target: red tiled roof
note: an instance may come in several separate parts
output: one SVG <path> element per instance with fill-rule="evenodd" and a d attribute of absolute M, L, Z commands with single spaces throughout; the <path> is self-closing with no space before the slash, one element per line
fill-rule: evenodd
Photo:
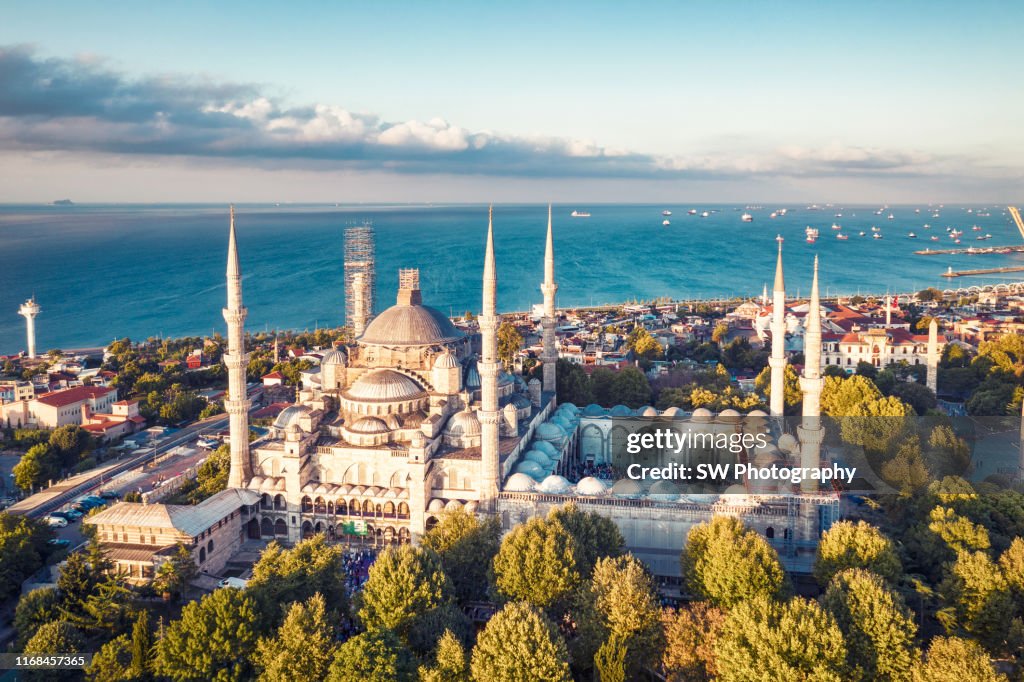
<path fill-rule="evenodd" d="M 57 407 L 62 407 L 86 400 L 100 398 L 116 390 L 112 388 L 89 386 L 80 386 L 64 390 L 44 394 L 35 399 L 39 402 L 46 405 Z"/>
<path fill-rule="evenodd" d="M 283 379 L 284 375 L 278 371 L 276 371 L 262 376 L 263 379 Z"/>

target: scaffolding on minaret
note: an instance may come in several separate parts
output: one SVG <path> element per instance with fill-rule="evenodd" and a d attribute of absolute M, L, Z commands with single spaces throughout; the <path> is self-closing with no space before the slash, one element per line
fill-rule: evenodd
<path fill-rule="evenodd" d="M 358 307 L 365 318 L 364 323 L 374 316 L 376 295 L 375 256 L 375 233 L 372 224 L 365 223 L 361 225 L 347 227 L 345 231 L 344 250 L 345 318 L 346 325 L 352 330 L 355 325 L 354 316 Z M 362 286 L 357 288 L 354 283 L 357 274 L 363 274 Z M 362 306 L 356 306 L 356 296 L 362 291 Z"/>

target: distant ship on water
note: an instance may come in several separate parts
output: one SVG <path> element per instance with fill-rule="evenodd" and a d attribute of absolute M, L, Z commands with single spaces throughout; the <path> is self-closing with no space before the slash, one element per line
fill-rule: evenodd
<path fill-rule="evenodd" d="M 575 210 L 569 215 L 578 218 L 587 218 L 591 217 L 591 213 Z"/>
<path fill-rule="evenodd" d="M 753 217 L 750 213 L 745 213 L 741 216 L 741 220 L 744 222 L 751 222 L 753 221 Z"/>

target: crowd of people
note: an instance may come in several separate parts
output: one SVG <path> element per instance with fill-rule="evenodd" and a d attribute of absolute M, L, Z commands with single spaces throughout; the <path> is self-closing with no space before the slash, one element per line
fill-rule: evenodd
<path fill-rule="evenodd" d="M 588 460 L 581 464 L 574 465 L 570 470 L 570 476 L 566 476 L 572 483 L 578 483 L 583 477 L 594 477 L 606 481 L 614 481 L 622 478 L 622 474 L 617 468 L 610 464 L 604 463 L 598 464 Z"/>
<path fill-rule="evenodd" d="M 359 550 L 350 550 L 345 553 L 343 560 L 343 566 L 346 576 L 346 586 L 350 594 L 357 592 L 367 580 L 369 568 L 377 557 L 377 550 L 361 549 Z"/>

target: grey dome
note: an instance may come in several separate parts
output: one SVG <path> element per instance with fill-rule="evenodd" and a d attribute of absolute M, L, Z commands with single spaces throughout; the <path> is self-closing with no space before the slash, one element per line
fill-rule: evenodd
<path fill-rule="evenodd" d="M 593 403 L 585 407 L 583 414 L 585 416 L 591 416 L 595 417 L 600 416 L 604 416 L 606 413 L 606 409 L 595 403 Z"/>
<path fill-rule="evenodd" d="M 559 450 L 550 443 L 545 441 L 535 441 L 532 445 L 532 449 L 535 449 L 545 454 L 552 459 L 557 459 L 559 456 Z"/>
<path fill-rule="evenodd" d="M 507 480 L 504 486 L 504 490 L 510 492 L 531 492 L 535 489 L 536 481 L 525 473 L 513 473 Z"/>
<path fill-rule="evenodd" d="M 536 487 L 537 491 L 549 494 L 565 494 L 570 491 L 571 485 L 567 479 L 559 475 L 549 475 Z"/>
<path fill-rule="evenodd" d="M 358 341 L 363 344 L 373 344 L 403 346 L 418 346 L 449 343 L 460 340 L 464 336 L 443 313 L 427 306 L 398 304 L 386 309 L 374 318 L 367 327 Z"/>
<path fill-rule="evenodd" d="M 611 416 L 615 417 L 632 416 L 634 412 L 629 407 L 620 404 L 613 407 L 610 411 Z"/>
<path fill-rule="evenodd" d="M 425 396 L 425 391 L 414 379 L 393 370 L 377 370 L 364 375 L 357 379 L 345 393 L 345 397 L 367 401 L 400 401 Z"/>
<path fill-rule="evenodd" d="M 475 411 L 464 410 L 452 416 L 449 421 L 445 430 L 448 435 L 457 436 L 479 436 L 481 433 L 481 426 Z"/>
<path fill-rule="evenodd" d="M 524 455 L 524 460 L 534 461 L 535 462 L 546 469 L 552 466 L 552 460 L 544 453 L 536 449 L 532 449 Z"/>
<path fill-rule="evenodd" d="M 576 488 L 577 493 L 581 495 L 591 496 L 602 495 L 606 493 L 608 489 L 607 485 L 600 480 L 592 476 L 588 476 L 580 480 Z"/>
<path fill-rule="evenodd" d="M 559 424 L 550 421 L 542 424 L 537 427 L 536 434 L 537 438 L 546 441 L 550 441 L 559 440 L 565 437 L 565 432 Z"/>
<path fill-rule="evenodd" d="M 481 388 L 482 384 L 476 361 L 474 358 L 467 366 L 465 373 L 464 383 L 467 389 L 474 389 Z"/>
<path fill-rule="evenodd" d="M 348 427 L 349 431 L 356 433 L 370 434 L 385 433 L 389 430 L 384 421 L 374 417 L 363 417 Z"/>
<path fill-rule="evenodd" d="M 523 461 L 516 465 L 515 470 L 516 473 L 522 473 L 528 475 L 535 480 L 541 480 L 545 475 L 547 471 L 534 461 L 526 460 L 528 461 Z"/>
<path fill-rule="evenodd" d="M 326 352 L 321 359 L 321 365 L 327 365 L 331 364 L 338 365 L 347 365 L 347 356 L 341 350 L 333 349 Z"/>
<path fill-rule="evenodd" d="M 284 409 L 278 416 L 273 425 L 275 429 L 285 430 L 292 425 L 298 425 L 298 420 L 303 417 L 309 414 L 310 410 L 307 406 L 301 405 L 293 405 Z"/>
<path fill-rule="evenodd" d="M 433 369 L 447 369 L 456 368 L 460 366 L 458 361 L 454 354 L 450 351 L 447 351 L 439 355 L 438 355 L 433 364 Z"/>
<path fill-rule="evenodd" d="M 632 498 L 640 497 L 643 493 L 643 489 L 641 485 L 638 481 L 631 479 L 620 479 L 613 484 L 611 491 L 612 495 L 619 497 Z"/>

